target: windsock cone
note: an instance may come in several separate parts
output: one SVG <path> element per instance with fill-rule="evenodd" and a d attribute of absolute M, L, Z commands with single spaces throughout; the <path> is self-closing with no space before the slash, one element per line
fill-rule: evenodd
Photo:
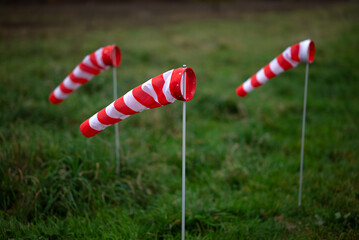
<path fill-rule="evenodd" d="M 113 67 L 118 67 L 121 61 L 121 52 L 118 46 L 114 45 L 110 45 L 105 47 L 101 48 L 96 51 L 85 57 L 82 61 L 63 81 L 49 96 L 49 101 L 53 104 L 58 104 L 65 100 L 70 94 L 82 85 L 86 83 L 98 74 L 112 66 Z"/>
<path fill-rule="evenodd" d="M 130 116 L 148 109 L 156 108 L 167 105 L 174 102 L 175 100 L 190 101 L 194 96 L 196 89 L 196 77 L 194 72 L 191 68 L 185 67 L 171 70 L 149 80 L 137 87 L 131 90 L 91 117 L 81 124 L 80 130 L 84 136 L 91 137 L 102 131 L 106 128 L 125 119 Z M 186 82 L 186 99 L 183 95 L 183 86 L 185 80 Z M 186 79 L 183 78 L 185 72 Z"/>
<path fill-rule="evenodd" d="M 311 63 L 313 62 L 315 54 L 315 45 L 312 40 L 308 39 L 300 42 L 288 48 L 282 53 L 261 69 L 254 75 L 237 88 L 236 91 L 237 95 L 243 97 L 256 88 L 262 85 L 272 78 L 280 74 L 285 71 L 297 66 L 300 62 Z"/>

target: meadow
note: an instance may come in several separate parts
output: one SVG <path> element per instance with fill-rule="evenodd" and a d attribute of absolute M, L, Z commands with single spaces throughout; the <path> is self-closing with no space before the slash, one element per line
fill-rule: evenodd
<path fill-rule="evenodd" d="M 86 6 L 31 7 L 9 6 L 0 8 L 0 239 L 180 239 L 181 219 L 181 133 L 182 103 L 178 101 L 163 108 L 145 111 L 119 123 L 121 152 L 121 167 L 119 176 L 115 173 L 114 128 L 110 127 L 95 137 L 86 139 L 79 130 L 80 124 L 112 101 L 112 71 L 104 72 L 79 89 L 60 105 L 50 105 L 48 95 L 86 55 L 102 46 L 115 43 L 122 49 L 122 62 L 118 69 L 118 86 L 119 96 L 149 79 L 171 69 L 186 65 L 193 68 L 197 77 L 197 90 L 195 96 L 187 105 L 187 158 L 186 239 L 359 239 L 359 93 L 359 5 L 354 3 L 338 3 L 311 8 L 243 12 L 234 8 L 215 13 L 205 9 L 198 14 L 189 7 L 160 9 L 158 13 L 144 10 L 121 10 L 121 5 L 108 7 Z M 306 140 L 305 145 L 302 208 L 297 207 L 299 175 L 301 126 L 305 65 L 301 64 L 296 68 L 282 74 L 243 98 L 239 98 L 235 93 L 235 88 L 289 46 L 310 37 L 316 44 L 316 57 L 309 70 Z"/>

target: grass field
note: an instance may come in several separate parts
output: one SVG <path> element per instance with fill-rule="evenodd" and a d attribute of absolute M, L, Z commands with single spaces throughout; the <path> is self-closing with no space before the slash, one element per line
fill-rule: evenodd
<path fill-rule="evenodd" d="M 59 106 L 48 103 L 48 95 L 81 60 L 86 55 L 104 45 L 115 43 L 121 47 L 123 59 L 118 71 L 119 91 L 120 96 L 152 77 L 185 64 L 193 68 L 197 76 L 197 91 L 192 101 L 187 104 L 187 178 L 186 239 L 359 239 L 359 94 L 359 5 L 353 3 L 286 11 L 242 12 L 238 9 L 219 13 L 204 12 L 196 14 L 188 8 L 151 13 L 145 11 L 116 13 L 116 6 L 101 13 L 101 8 L 61 7 L 31 9 L 16 7 L 5 7 L 0 10 L 0 121 L 0 239 L 180 239 L 181 215 L 181 102 L 133 116 L 119 124 L 121 149 L 121 174 L 115 175 L 114 142 L 113 126 L 90 140 L 83 137 L 78 129 L 80 124 L 112 101 L 112 71 L 104 72 L 74 93 Z M 234 89 L 287 47 L 309 37 L 315 41 L 317 49 L 315 61 L 310 65 L 302 208 L 297 208 L 302 105 L 305 64 L 301 65 L 277 77 L 244 98 L 237 97 Z"/>

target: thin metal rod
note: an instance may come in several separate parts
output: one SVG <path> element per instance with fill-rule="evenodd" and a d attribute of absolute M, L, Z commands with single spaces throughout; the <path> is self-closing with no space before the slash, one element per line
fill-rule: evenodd
<path fill-rule="evenodd" d="M 115 153 L 116 165 L 116 169 L 115 167 L 116 174 L 119 174 L 120 172 L 120 152 L 119 133 L 118 124 L 115 124 L 115 146 Z M 116 51 L 114 51 L 114 55 L 113 57 L 114 61 L 113 72 L 113 92 L 114 100 L 118 99 L 117 98 L 117 77 L 116 58 Z"/>
<path fill-rule="evenodd" d="M 306 114 L 307 97 L 308 79 L 309 67 L 309 63 L 307 63 L 306 66 L 305 80 L 304 95 L 303 111 L 302 122 L 302 127 L 301 146 L 300 165 L 299 187 L 298 200 L 298 207 L 302 206 L 301 205 L 302 192 L 303 174 L 304 153 L 305 134 Z"/>
<path fill-rule="evenodd" d="M 186 158 L 186 72 L 184 72 L 183 75 L 183 80 L 184 78 L 183 85 L 183 95 L 184 97 L 183 106 L 182 133 L 182 226 L 181 239 L 184 240 L 185 238 L 185 179 L 186 175 L 185 171 L 186 163 L 185 164 Z M 187 65 L 183 65 L 184 68 Z"/>

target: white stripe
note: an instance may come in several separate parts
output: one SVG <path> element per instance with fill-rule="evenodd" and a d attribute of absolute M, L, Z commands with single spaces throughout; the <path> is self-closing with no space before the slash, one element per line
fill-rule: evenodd
<path fill-rule="evenodd" d="M 268 80 L 268 79 L 264 72 L 264 68 L 263 68 L 259 70 L 256 74 L 257 79 L 259 83 L 263 84 L 267 82 Z"/>
<path fill-rule="evenodd" d="M 149 80 L 144 83 L 143 83 L 141 87 L 143 91 L 152 96 L 157 103 L 159 103 L 157 94 L 156 93 L 153 87 L 152 83 L 152 79 Z"/>
<path fill-rule="evenodd" d="M 168 77 L 171 77 L 173 70 L 174 69 L 170 70 L 162 74 L 164 79 L 166 80 Z"/>
<path fill-rule="evenodd" d="M 109 67 L 105 65 L 102 59 L 102 56 L 103 48 L 99 48 L 101 49 L 98 49 L 95 53 L 96 60 L 98 64 L 99 65 L 104 68 L 108 68 Z"/>
<path fill-rule="evenodd" d="M 170 90 L 170 84 L 173 71 L 174 70 L 171 70 L 163 74 L 163 76 L 165 83 L 163 87 L 162 92 L 163 92 L 165 96 L 167 101 L 171 103 L 175 101 L 177 99 L 173 97 Z"/>
<path fill-rule="evenodd" d="M 75 90 L 81 86 L 83 84 L 73 82 L 69 77 L 66 77 L 64 81 L 63 82 L 66 88 L 73 90 Z"/>
<path fill-rule="evenodd" d="M 300 46 L 299 51 L 299 57 L 302 62 L 308 63 L 309 61 L 308 62 L 309 54 L 309 48 L 311 40 L 310 39 L 306 39 L 308 40 L 301 41 L 299 45 Z"/>
<path fill-rule="evenodd" d="M 181 77 L 180 86 L 181 95 L 183 96 L 183 91 L 184 77 L 186 75 L 182 75 Z M 182 73 L 179 73 L 180 76 Z"/>
<path fill-rule="evenodd" d="M 97 130 L 97 131 L 101 131 L 105 129 L 107 127 L 111 125 L 107 125 L 100 123 L 102 122 L 99 122 L 97 115 L 99 113 L 96 113 L 96 114 L 92 116 L 89 120 L 89 124 L 91 128 Z"/>
<path fill-rule="evenodd" d="M 277 75 L 283 72 L 284 71 L 279 64 L 277 60 L 277 58 L 273 59 L 270 63 L 269 66 L 272 72 L 276 75 Z"/>
<path fill-rule="evenodd" d="M 84 78 L 90 80 L 94 77 L 94 75 L 83 71 L 78 67 L 80 66 L 78 66 L 73 70 L 73 73 L 76 77 L 80 78 Z"/>
<path fill-rule="evenodd" d="M 252 91 L 254 88 L 251 84 L 251 80 L 249 78 L 243 85 L 243 89 L 246 90 L 244 91 L 248 93 Z"/>
<path fill-rule="evenodd" d="M 299 62 L 295 61 L 292 59 L 291 58 L 291 47 L 289 47 L 283 52 L 283 56 L 292 66 L 293 67 L 297 66 Z"/>
<path fill-rule="evenodd" d="M 59 86 L 54 90 L 54 94 L 57 99 L 63 99 L 67 98 L 69 94 L 63 93 L 60 88 Z"/>
<path fill-rule="evenodd" d="M 144 110 L 148 109 L 148 108 L 144 106 L 135 99 L 132 92 L 134 90 L 131 90 L 123 96 L 124 103 L 131 109 L 137 112 L 142 112 Z"/>
<path fill-rule="evenodd" d="M 114 102 L 113 102 L 108 106 L 106 107 L 105 111 L 108 116 L 115 119 L 122 119 L 122 120 L 130 116 L 131 115 L 126 115 L 118 111 L 114 106 Z"/>

